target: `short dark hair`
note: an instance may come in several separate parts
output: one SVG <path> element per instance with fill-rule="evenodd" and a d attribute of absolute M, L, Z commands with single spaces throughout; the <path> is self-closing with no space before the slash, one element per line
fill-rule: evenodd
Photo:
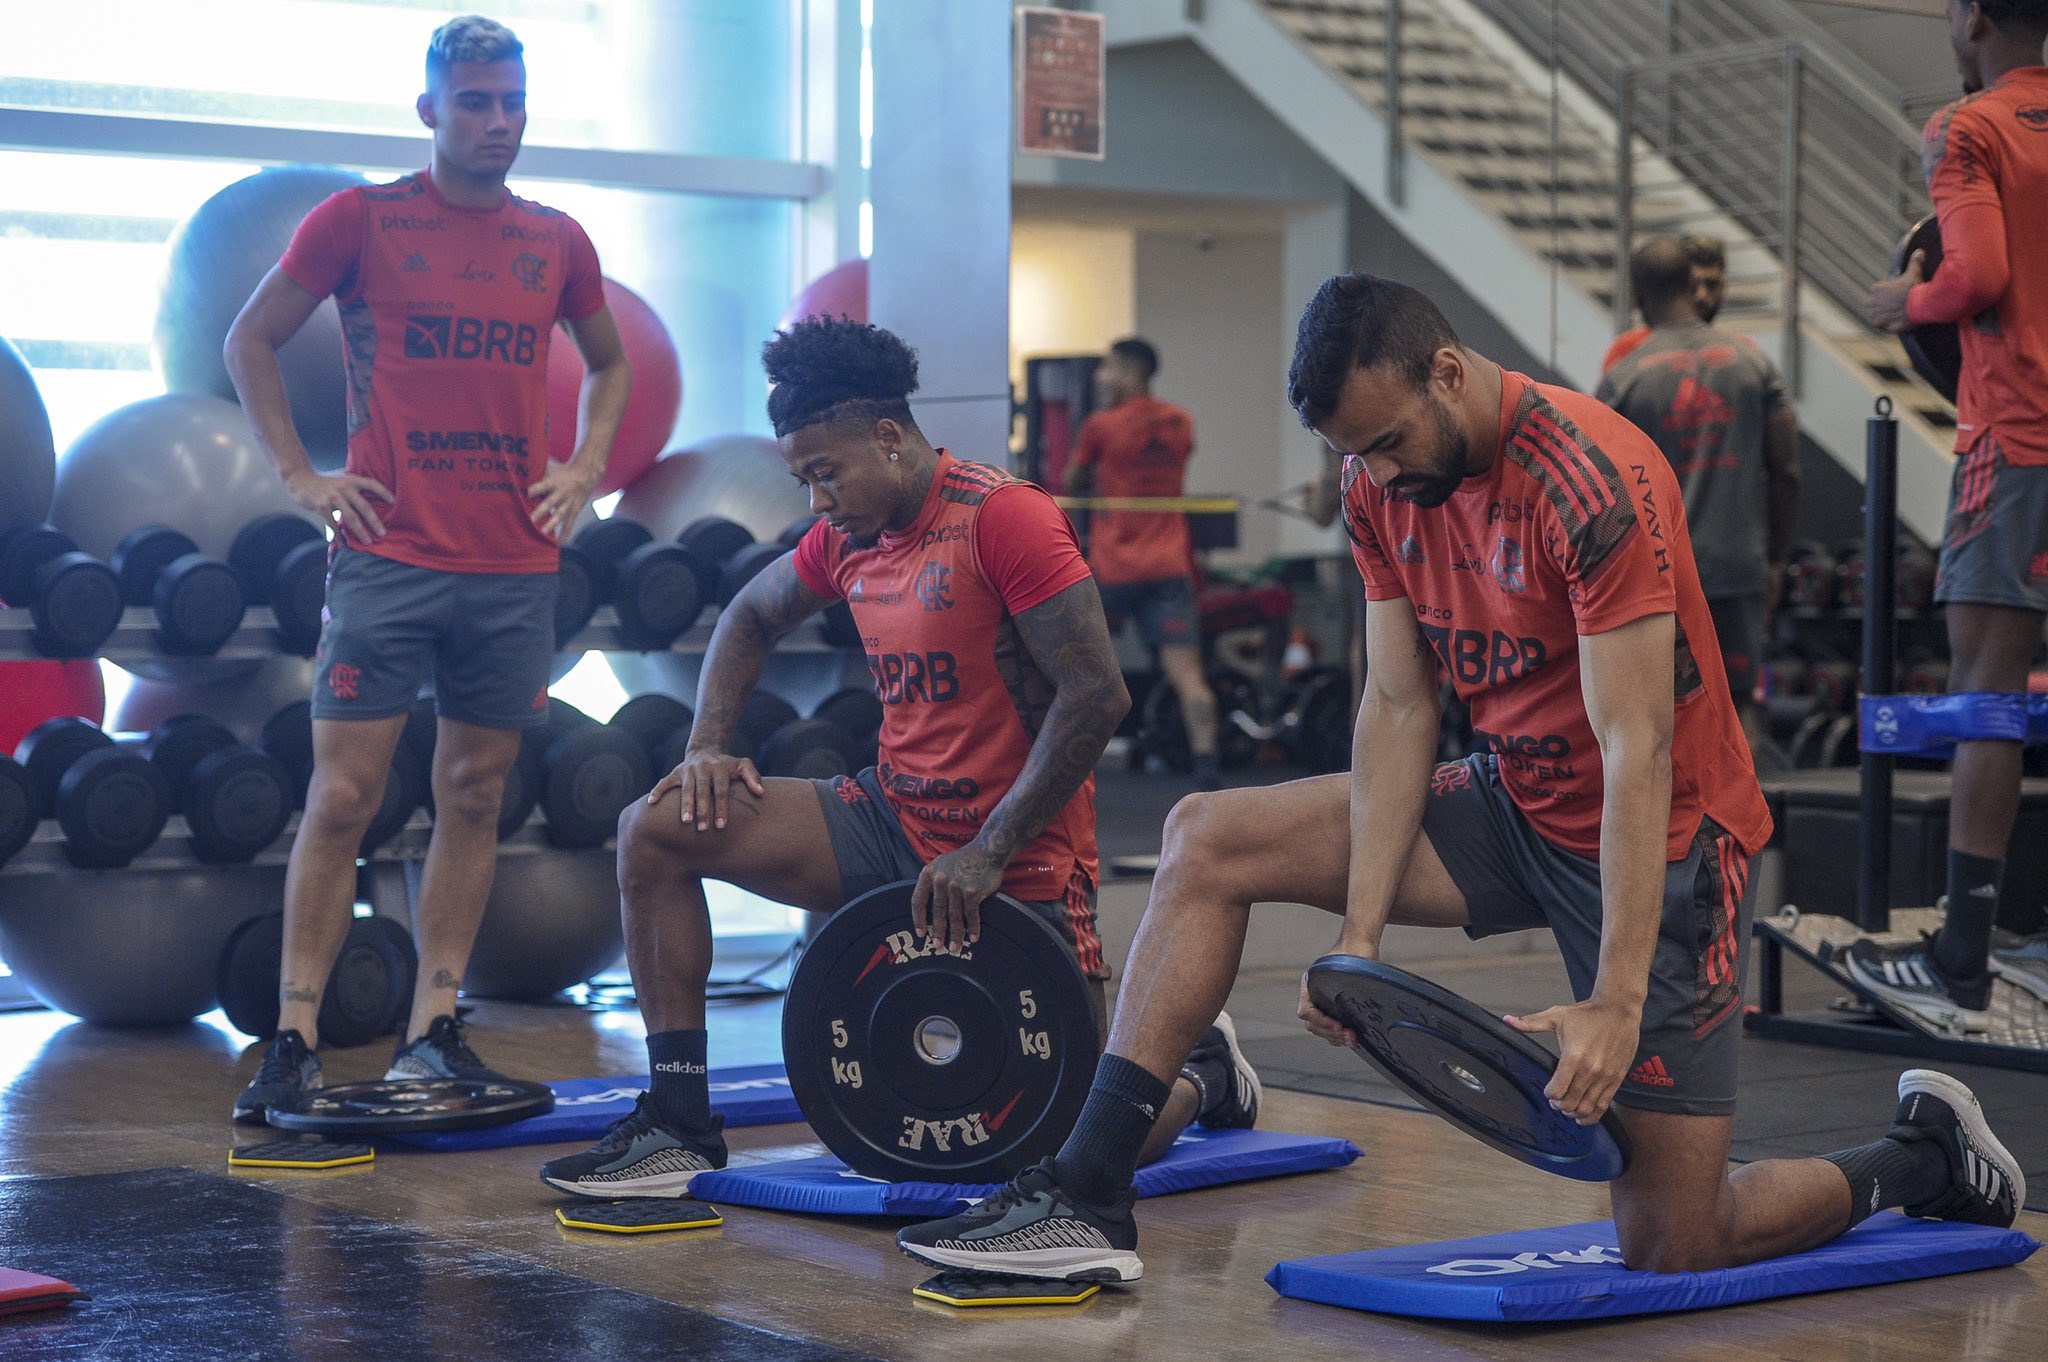
<path fill-rule="evenodd" d="M 1974 0 L 1985 15 L 1996 27 L 2009 32 L 2015 31 L 2031 34 L 2048 32 L 2048 0 Z"/>
<path fill-rule="evenodd" d="M 1648 314 L 1690 294 L 1693 262 L 1679 239 L 1668 235 L 1650 237 L 1635 249 L 1630 259 L 1631 286 L 1638 306 Z"/>
<path fill-rule="evenodd" d="M 432 36 L 426 59 L 426 78 L 429 89 L 436 88 L 448 78 L 454 65 L 460 62 L 486 64 L 499 61 L 523 59 L 523 44 L 509 28 L 487 17 L 471 14 L 451 19 L 439 27 Z"/>
<path fill-rule="evenodd" d="M 1156 348 L 1147 341 L 1138 337 L 1128 337 L 1114 342 L 1110 348 L 1110 353 L 1142 371 L 1142 377 L 1148 381 L 1158 372 L 1159 362 Z"/>
<path fill-rule="evenodd" d="M 1425 387 L 1437 351 L 1461 343 L 1435 303 L 1417 289 L 1399 282 L 1355 272 L 1325 280 L 1301 315 L 1288 381 L 1288 399 L 1305 426 L 1313 429 L 1336 409 L 1341 391 L 1354 370 L 1389 364 L 1415 388 Z"/>
<path fill-rule="evenodd" d="M 1680 239 L 1682 247 L 1691 265 L 1699 268 L 1726 269 L 1726 257 L 1724 243 L 1720 237 L 1702 233 L 1686 233 Z"/>
<path fill-rule="evenodd" d="M 886 418 L 915 429 L 907 397 L 918 389 L 918 362 L 914 350 L 889 331 L 845 317 L 811 316 L 775 334 L 762 348 L 762 362 L 771 386 L 766 408 L 777 438 L 820 422 L 845 420 L 867 423 Z"/>

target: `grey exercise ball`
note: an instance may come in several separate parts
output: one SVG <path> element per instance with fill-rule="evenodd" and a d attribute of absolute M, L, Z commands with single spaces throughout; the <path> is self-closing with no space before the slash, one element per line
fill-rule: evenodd
<path fill-rule="evenodd" d="M 230 326 L 267 272 L 277 264 L 304 216 L 332 193 L 367 182 L 362 175 L 331 166 L 291 165 L 266 169 L 223 188 L 204 203 L 172 234 L 153 335 L 154 355 L 167 387 L 174 392 L 207 393 L 230 401 L 237 397 L 221 352 Z M 335 302 L 329 297 L 278 354 L 296 427 L 316 466 L 332 471 L 345 463 L 347 441 L 346 394 L 341 327 Z"/>
<path fill-rule="evenodd" d="M 807 496 L 791 475 L 773 438 L 733 433 L 664 455 L 622 493 L 613 514 L 645 525 L 659 539 L 672 539 L 689 523 L 706 516 L 722 516 L 743 525 L 759 540 L 773 540 L 790 522 L 808 510 Z"/>
<path fill-rule="evenodd" d="M 253 746 L 270 716 L 291 702 L 309 698 L 314 666 L 313 661 L 288 655 L 250 662 L 242 673 L 215 679 L 172 681 L 137 679 L 105 726 L 112 732 L 148 732 L 176 714 L 196 714 L 216 720 L 231 730 L 239 741 Z"/>
<path fill-rule="evenodd" d="M 615 853 L 609 849 L 569 850 L 551 848 L 531 854 L 502 853 L 462 986 L 468 996 L 499 999 L 539 999 L 588 980 L 619 958 L 624 946 Z M 421 862 L 406 861 L 406 875 L 416 921 Z"/>
<path fill-rule="evenodd" d="M 218 958 L 232 930 L 249 917 L 277 910 L 284 894 L 285 865 L 273 864 L 166 869 L 66 870 L 62 874 L 10 876 L 0 900 L 0 954 L 28 990 L 47 1005 L 95 1023 L 166 1024 L 186 1021 L 216 1007 Z"/>
<path fill-rule="evenodd" d="M 52 432 L 46 408 L 26 360 L 6 338 L 0 336 L 0 533 L 18 526 L 39 524 L 48 514 L 55 478 L 55 456 Z"/>

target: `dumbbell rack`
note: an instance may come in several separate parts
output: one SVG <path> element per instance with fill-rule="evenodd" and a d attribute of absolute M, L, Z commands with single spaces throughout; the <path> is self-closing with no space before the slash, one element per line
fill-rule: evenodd
<path fill-rule="evenodd" d="M 2048 1073 L 2048 1010 L 2030 995 L 1997 978 L 1992 982 L 1991 1029 L 1975 1038 L 1944 1032 L 1880 999 L 1863 996 L 1838 955 L 1859 937 L 1896 940 L 1939 927 L 1940 914 L 1931 908 L 1893 910 L 1890 905 L 1894 756 L 1865 750 L 1861 754 L 1857 920 L 1799 912 L 1795 906 L 1755 920 L 1752 933 L 1760 946 L 1758 1004 L 1745 1015 L 1745 1028 L 1762 1037 L 1938 1060 Z M 1896 672 L 1896 606 L 1893 571 L 1896 542 L 1897 426 L 1888 398 L 1881 397 L 1867 425 L 1865 540 L 1867 582 L 1861 694 L 1893 695 Z M 1851 992 L 1826 1016 L 1789 1016 L 1785 1011 L 1783 989 L 1787 951 Z"/>

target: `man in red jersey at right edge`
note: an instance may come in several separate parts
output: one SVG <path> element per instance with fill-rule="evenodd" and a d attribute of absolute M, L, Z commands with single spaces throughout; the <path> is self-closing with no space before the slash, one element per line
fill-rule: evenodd
<path fill-rule="evenodd" d="M 1922 323 L 1957 322 L 1962 355 L 1958 389 L 1954 475 L 1934 594 L 1945 607 L 1953 692 L 2023 692 L 2048 611 L 2048 251 L 2041 244 L 2048 213 L 2048 69 L 2042 63 L 2048 0 L 1951 1 L 1948 24 L 1967 94 L 1936 113 L 1926 125 L 1922 152 L 1943 241 L 1943 261 L 1931 281 L 1917 252 L 1899 277 L 1873 285 L 1869 319 L 1880 328 L 1902 332 Z M 1848 967 L 1863 988 L 1941 1028 L 1968 1032 L 1988 1029 L 1993 975 L 2048 1001 L 2048 934 L 2024 938 L 1994 931 L 2002 874 L 2022 788 L 2022 749 L 2017 742 L 1959 742 L 1954 760 L 1945 920 L 1932 939 L 1895 946 L 1859 940 L 1847 952 Z"/>
<path fill-rule="evenodd" d="M 1944 1075 L 1908 1070 L 1891 1131 L 1866 1146 L 1821 1157 L 1728 1165 L 1750 916 L 1749 863 L 1771 826 L 1721 668 L 1673 473 L 1652 440 L 1593 398 L 1509 372 L 1461 344 L 1433 302 L 1405 284 L 1353 274 L 1327 280 L 1302 316 L 1288 394 L 1301 419 L 1346 459 L 1344 513 L 1367 598 L 1368 668 L 1349 774 L 1186 797 L 1170 816 L 1149 906 L 1127 961 L 1114 1030 L 1081 1117 L 1063 1149 L 966 1213 L 901 1231 L 898 1247 L 944 1269 L 1127 1282 L 1142 1275 L 1132 1205 L 1133 1158 L 1176 1062 L 1230 989 L 1256 902 L 1312 903 L 1343 918 L 1334 952 L 1375 959 L 1388 923 L 1461 928 L 1473 937 L 1548 926 L 1556 935 L 1576 1000 L 1507 1021 L 1525 1032 L 1555 1032 L 1562 1057 L 1546 1092 L 1552 1107 L 1585 1125 L 1619 1107 L 1634 1159 L 1610 1189 L 1621 1251 L 1630 1268 L 1663 1272 L 1712 1269 L 1812 1248 L 1886 1206 L 1925 1216 L 2010 1225 L 2024 1191 L 2020 1169 L 1993 1137 L 1967 1088 Z M 1437 765 L 1441 677 L 1449 677 L 1491 750 Z M 1310 1003 L 1304 983 L 1299 1012 L 1310 1032 L 1335 1045 L 1356 1037 Z"/>

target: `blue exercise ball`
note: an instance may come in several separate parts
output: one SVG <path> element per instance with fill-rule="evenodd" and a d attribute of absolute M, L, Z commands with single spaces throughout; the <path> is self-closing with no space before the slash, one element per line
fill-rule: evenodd
<path fill-rule="evenodd" d="M 278 263 L 303 217 L 332 193 L 367 182 L 361 175 L 335 167 L 293 165 L 269 168 L 219 190 L 184 221 L 171 238 L 154 331 L 154 354 L 168 390 L 237 398 L 221 352 L 230 326 L 267 272 Z M 340 316 L 332 298 L 323 301 L 305 325 L 278 353 L 295 424 L 314 464 L 327 471 L 342 467 L 347 453 L 346 391 Z"/>
<path fill-rule="evenodd" d="M 41 522 L 48 514 L 55 478 L 55 453 L 49 416 L 27 362 L 6 338 L 0 336 L 0 531 Z"/>

